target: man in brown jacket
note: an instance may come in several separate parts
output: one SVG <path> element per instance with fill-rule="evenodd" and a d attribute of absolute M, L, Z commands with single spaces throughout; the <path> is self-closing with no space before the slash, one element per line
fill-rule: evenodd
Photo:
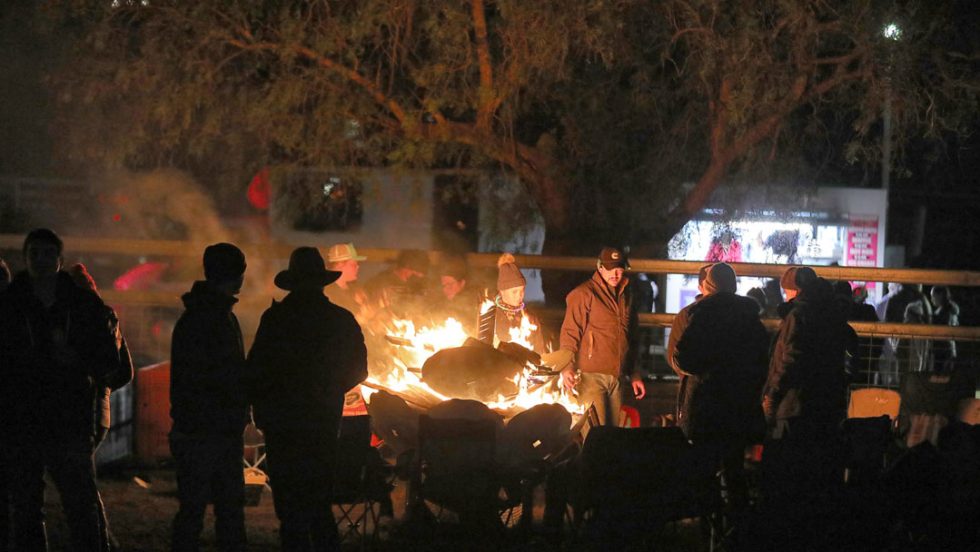
<path fill-rule="evenodd" d="M 595 404 L 601 425 L 617 425 L 622 401 L 620 386 L 620 376 L 630 375 L 633 392 L 638 399 L 645 395 L 645 385 L 636 369 L 636 351 L 632 342 L 637 325 L 637 317 L 630 280 L 625 274 L 629 264 L 623 252 L 615 248 L 607 247 L 600 252 L 596 271 L 591 278 L 571 291 L 566 298 L 566 314 L 561 328 L 560 348 L 574 353 L 576 362 L 562 371 L 563 385 L 570 390 L 577 384 L 582 404 Z"/>

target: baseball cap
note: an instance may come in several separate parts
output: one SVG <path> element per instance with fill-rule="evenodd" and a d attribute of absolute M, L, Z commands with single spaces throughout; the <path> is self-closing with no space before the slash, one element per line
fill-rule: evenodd
<path fill-rule="evenodd" d="M 335 263 L 349 260 L 362 261 L 368 258 L 364 256 L 358 255 L 353 243 L 339 243 L 331 246 L 327 251 L 327 263 Z"/>
<path fill-rule="evenodd" d="M 611 247 L 604 247 L 600 252 L 598 260 L 602 267 L 608 270 L 618 268 L 629 269 L 630 267 L 629 263 L 625 254 L 619 249 Z"/>

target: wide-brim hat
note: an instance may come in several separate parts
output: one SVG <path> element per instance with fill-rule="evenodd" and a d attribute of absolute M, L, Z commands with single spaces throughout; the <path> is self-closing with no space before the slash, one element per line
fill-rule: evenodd
<path fill-rule="evenodd" d="M 337 280 L 343 274 L 338 271 L 327 270 L 322 257 L 317 249 L 312 247 L 300 247 L 291 252 L 288 268 L 278 273 L 274 280 L 275 285 L 281 289 L 290 291 L 301 285 L 311 285 L 326 286 Z"/>

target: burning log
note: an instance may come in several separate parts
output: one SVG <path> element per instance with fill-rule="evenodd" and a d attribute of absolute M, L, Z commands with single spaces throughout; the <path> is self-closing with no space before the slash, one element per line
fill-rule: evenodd
<path fill-rule="evenodd" d="M 422 380 L 438 392 L 452 398 L 477 400 L 483 402 L 489 402 L 500 396 L 515 395 L 519 389 L 515 379 L 522 371 L 524 365 L 512 357 L 484 344 L 475 341 L 469 346 L 447 349 L 437 352 L 422 365 Z"/>

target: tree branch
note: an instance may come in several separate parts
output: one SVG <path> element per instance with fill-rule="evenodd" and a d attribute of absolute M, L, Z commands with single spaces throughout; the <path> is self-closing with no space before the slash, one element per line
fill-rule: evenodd
<path fill-rule="evenodd" d="M 226 41 L 230 44 L 243 50 L 277 52 L 285 50 L 307 59 L 328 70 L 341 76 L 361 88 L 371 96 L 375 102 L 386 109 L 403 125 L 409 122 L 405 109 L 395 100 L 385 93 L 370 80 L 358 72 L 314 51 L 307 47 L 299 45 L 283 45 L 266 42 L 248 42 L 227 36 Z"/>
<path fill-rule="evenodd" d="M 477 126 L 482 129 L 489 128 L 493 115 L 500 103 L 494 91 L 492 63 L 489 49 L 487 25 L 483 0 L 471 0 L 471 8 L 476 42 L 476 46 L 480 77 L 480 84 L 478 92 L 477 121 Z"/>

